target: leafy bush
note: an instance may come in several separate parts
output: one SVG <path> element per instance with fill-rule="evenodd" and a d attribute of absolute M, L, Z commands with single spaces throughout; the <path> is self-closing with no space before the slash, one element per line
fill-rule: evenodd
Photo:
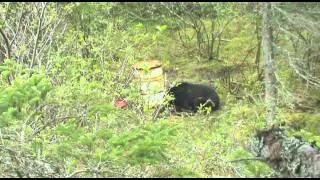
<path fill-rule="evenodd" d="M 44 100 L 48 92 L 50 92 L 53 88 L 50 82 L 44 75 L 40 74 L 34 74 L 29 78 L 26 76 L 20 76 L 16 77 L 14 81 L 12 86 L 6 87 L 0 89 L 0 108 L 1 106 L 0 112 L 1 126 L 7 126 L 11 124 L 15 124 L 17 120 L 22 120 L 21 124 L 29 118 L 33 118 L 28 115 L 31 110 L 36 110 L 39 106 Z"/>

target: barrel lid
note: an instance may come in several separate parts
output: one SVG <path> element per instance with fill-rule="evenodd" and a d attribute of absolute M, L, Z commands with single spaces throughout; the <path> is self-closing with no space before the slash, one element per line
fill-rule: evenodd
<path fill-rule="evenodd" d="M 162 66 L 162 63 L 158 60 L 151 60 L 147 61 L 140 61 L 133 65 L 134 68 L 140 70 L 145 68 L 152 69 Z"/>

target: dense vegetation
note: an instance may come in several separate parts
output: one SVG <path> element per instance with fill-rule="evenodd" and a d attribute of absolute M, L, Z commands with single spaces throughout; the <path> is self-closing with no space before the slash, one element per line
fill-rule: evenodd
<path fill-rule="evenodd" d="M 0 128 L 0 177 L 267 177 L 274 176 L 275 172 L 267 163 L 253 160 L 233 161 L 240 158 L 251 158 L 255 156 L 251 151 L 250 142 L 255 131 L 266 126 L 265 82 L 262 35 L 262 8 L 264 3 L 62 3 L 22 3 L 9 2 L 0 4 Z M 271 3 L 272 54 L 275 64 L 276 107 L 274 124 L 284 124 L 288 131 L 320 146 L 320 78 L 320 21 L 320 3 Z M 152 121 L 152 109 L 145 104 L 133 79 L 132 65 L 140 60 L 160 59 L 170 82 L 186 81 L 207 84 L 215 87 L 222 101 L 221 110 L 212 113 L 200 112 L 194 115 L 184 114 L 180 116 L 161 115 L 157 121 Z M 124 97 L 129 103 L 128 108 L 118 108 L 114 106 L 115 97 Z"/>

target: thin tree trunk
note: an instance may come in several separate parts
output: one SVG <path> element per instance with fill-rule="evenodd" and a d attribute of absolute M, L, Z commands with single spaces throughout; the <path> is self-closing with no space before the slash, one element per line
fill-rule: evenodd
<path fill-rule="evenodd" d="M 258 35 L 261 35 L 261 31 L 259 31 L 259 26 L 257 21 L 256 25 L 256 29 L 257 41 L 257 50 L 255 60 L 256 67 L 257 73 L 257 79 L 258 81 L 262 81 L 262 72 L 260 72 L 260 61 L 261 47 L 262 41 L 261 36 Z"/>
<path fill-rule="evenodd" d="M 265 4 L 264 2 L 263 13 L 263 28 L 262 32 L 263 44 L 263 51 L 265 63 L 265 98 L 267 110 L 267 115 L 266 119 L 267 127 L 271 127 L 275 118 L 276 114 L 276 89 L 275 82 L 276 84 L 275 71 L 275 65 L 273 57 L 272 46 L 272 36 L 270 18 L 271 4 L 270 2 L 266 2 Z"/>
<path fill-rule="evenodd" d="M 37 30 L 35 37 L 35 41 L 34 43 L 36 44 L 34 44 L 32 57 L 30 67 L 32 69 L 34 65 L 35 60 L 37 53 L 38 46 L 40 37 L 40 33 L 43 23 L 44 19 L 44 15 L 46 8 L 47 4 L 46 1 L 43 5 L 41 13 L 39 18 L 39 22 Z M 41 67 L 41 59 L 38 59 L 38 66 Z"/>

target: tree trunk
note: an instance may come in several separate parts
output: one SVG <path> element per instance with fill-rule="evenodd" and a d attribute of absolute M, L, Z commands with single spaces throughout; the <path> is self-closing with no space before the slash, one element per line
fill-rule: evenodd
<path fill-rule="evenodd" d="M 263 13 L 263 22 L 262 20 L 263 26 L 262 32 L 263 44 L 263 51 L 265 63 L 265 98 L 267 110 L 267 115 L 266 122 L 268 127 L 272 126 L 276 113 L 276 89 L 275 66 L 272 49 L 272 36 L 270 18 L 271 4 L 270 2 L 266 2 L 265 4 L 264 2 Z"/>
<path fill-rule="evenodd" d="M 257 79 L 258 81 L 262 81 L 262 73 L 264 73 L 260 71 L 260 62 L 261 50 L 261 46 L 262 42 L 261 33 L 260 26 L 258 20 L 256 22 L 256 30 L 257 44 L 257 48 L 255 60 L 256 67 L 257 73 Z"/>

